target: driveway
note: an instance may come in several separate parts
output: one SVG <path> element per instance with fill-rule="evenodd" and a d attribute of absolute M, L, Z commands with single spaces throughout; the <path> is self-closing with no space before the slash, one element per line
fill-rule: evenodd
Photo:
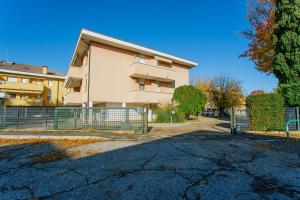
<path fill-rule="evenodd" d="M 0 199 L 300 199 L 300 142 L 295 140 L 291 141 L 286 141 L 280 138 L 244 135 L 234 136 L 226 132 L 216 123 L 209 123 L 205 125 L 196 123 L 187 127 L 165 128 L 154 128 L 150 134 L 133 140 L 102 141 L 95 143 L 89 143 L 65 149 L 65 154 L 59 159 L 46 159 L 40 155 L 52 155 L 51 152 L 59 152 L 56 145 L 50 141 L 43 143 L 29 143 L 5 145 L 1 147 L 0 162 Z"/>

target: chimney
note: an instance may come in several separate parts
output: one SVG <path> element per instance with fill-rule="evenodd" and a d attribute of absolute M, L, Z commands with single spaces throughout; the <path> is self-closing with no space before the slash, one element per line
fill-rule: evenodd
<path fill-rule="evenodd" d="M 42 72 L 43 74 L 47 74 L 48 70 L 48 67 L 46 66 L 42 66 Z"/>

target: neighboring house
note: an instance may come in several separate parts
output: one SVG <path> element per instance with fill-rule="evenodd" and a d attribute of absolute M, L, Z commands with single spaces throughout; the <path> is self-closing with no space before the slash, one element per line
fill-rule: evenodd
<path fill-rule="evenodd" d="M 180 86 L 189 84 L 189 70 L 197 65 L 197 63 L 137 45 L 100 34 L 86 30 L 82 30 L 72 57 L 65 83 L 65 88 L 72 88 L 72 92 L 68 93 L 64 98 L 65 105 L 89 107 L 118 107 L 141 106 L 149 108 L 150 116 L 160 102 L 170 102 L 175 88 Z"/>
<path fill-rule="evenodd" d="M 6 106 L 63 106 L 63 95 L 67 93 L 67 90 L 63 86 L 65 75 L 59 72 L 49 69 L 45 66 L 35 66 L 23 64 L 19 64 L 11 62 L 6 62 L 2 61 L 0 64 L 0 96 L 4 97 Z"/>

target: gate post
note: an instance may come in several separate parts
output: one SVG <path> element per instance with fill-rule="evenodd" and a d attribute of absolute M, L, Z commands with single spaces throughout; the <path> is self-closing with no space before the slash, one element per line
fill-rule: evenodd
<path fill-rule="evenodd" d="M 19 117 L 20 113 L 20 107 L 18 107 L 17 118 L 16 127 L 18 130 L 19 124 L 19 119 L 20 115 Z"/>
<path fill-rule="evenodd" d="M 236 125 L 236 116 L 235 109 L 233 106 L 231 109 L 231 134 L 237 134 Z"/>

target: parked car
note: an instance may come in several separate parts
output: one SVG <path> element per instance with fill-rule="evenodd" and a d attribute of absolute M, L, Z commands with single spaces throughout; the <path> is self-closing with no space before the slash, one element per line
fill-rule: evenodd
<path fill-rule="evenodd" d="M 211 109 L 207 109 L 206 111 L 202 112 L 202 115 L 206 116 L 210 116 L 210 117 L 214 116 L 214 111 Z"/>

